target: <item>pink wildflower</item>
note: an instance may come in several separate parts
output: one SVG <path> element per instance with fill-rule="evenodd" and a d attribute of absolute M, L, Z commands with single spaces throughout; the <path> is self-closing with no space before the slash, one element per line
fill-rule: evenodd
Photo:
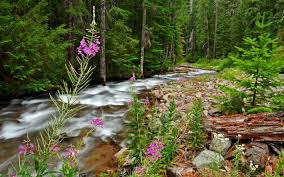
<path fill-rule="evenodd" d="M 72 145 L 66 149 L 65 150 L 63 154 L 63 157 L 66 159 L 74 159 L 75 158 L 77 154 L 77 151 Z"/>
<path fill-rule="evenodd" d="M 61 150 L 61 149 L 59 145 L 57 144 L 56 144 L 52 146 L 50 150 L 52 151 L 50 152 L 57 153 Z"/>
<path fill-rule="evenodd" d="M 146 99 L 141 99 L 141 102 L 146 105 L 149 105 L 150 103 L 150 102 L 148 98 Z"/>
<path fill-rule="evenodd" d="M 138 175 L 139 177 L 144 175 L 145 171 L 145 169 L 143 167 L 139 166 L 134 168 L 134 173 Z"/>
<path fill-rule="evenodd" d="M 21 155 L 23 155 L 34 154 L 35 152 L 35 147 L 32 143 L 28 142 L 24 142 L 22 145 L 21 143 L 18 149 L 18 153 Z"/>
<path fill-rule="evenodd" d="M 102 119 L 95 117 L 97 118 L 92 119 L 90 122 L 91 124 L 96 126 L 99 127 L 103 127 L 104 123 Z"/>
<path fill-rule="evenodd" d="M 83 51 L 87 46 L 87 42 L 86 44 L 85 38 L 82 38 L 81 42 L 80 40 L 80 45 L 77 49 L 78 53 L 78 55 L 84 55 L 83 52 Z"/>
<path fill-rule="evenodd" d="M 16 173 L 14 172 L 10 174 L 10 177 L 17 177 Z"/>
<path fill-rule="evenodd" d="M 160 141 L 158 140 L 156 140 L 152 142 L 147 149 L 145 153 L 145 156 L 151 161 L 155 161 L 161 158 L 162 157 L 161 152 L 164 148 L 164 144 Z"/>
<path fill-rule="evenodd" d="M 80 45 L 77 49 L 78 55 L 84 56 L 85 55 L 93 57 L 98 53 L 100 48 L 99 49 L 100 42 L 98 38 L 95 39 L 94 42 L 87 42 L 85 38 L 84 38 L 80 41 Z"/>
<path fill-rule="evenodd" d="M 136 79 L 134 73 L 133 76 L 129 78 L 129 81 L 135 81 Z"/>
<path fill-rule="evenodd" d="M 133 101 L 132 99 L 129 99 L 127 103 L 129 104 L 127 105 L 132 105 Z"/>

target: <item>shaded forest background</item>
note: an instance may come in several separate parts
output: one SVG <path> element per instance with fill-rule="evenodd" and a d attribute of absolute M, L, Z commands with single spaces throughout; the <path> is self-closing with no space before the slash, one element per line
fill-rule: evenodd
<path fill-rule="evenodd" d="M 243 47 L 243 38 L 257 36 L 262 32 L 255 27 L 256 20 L 271 23 L 265 30 L 278 40 L 279 47 L 284 45 L 284 0 L 147 0 L 43 0 L 1 0 L 0 5 L 0 95 L 19 95 L 56 89 L 62 80 L 66 78 L 65 66 L 68 62 L 76 66 L 76 49 L 86 29 L 92 20 L 92 7 L 96 5 L 96 21 L 100 25 L 102 4 L 105 3 L 106 31 L 106 80 L 116 80 L 128 78 L 134 73 L 140 73 L 141 55 L 144 55 L 141 50 L 145 48 L 145 54 L 144 68 L 145 76 L 170 70 L 179 62 L 195 62 L 201 58 L 214 59 L 224 59 L 236 51 L 235 46 Z M 94 75 L 94 81 L 99 80 L 100 70 L 100 57 L 99 55 L 92 61 L 96 68 Z M 143 22 L 143 16 L 146 17 Z"/>

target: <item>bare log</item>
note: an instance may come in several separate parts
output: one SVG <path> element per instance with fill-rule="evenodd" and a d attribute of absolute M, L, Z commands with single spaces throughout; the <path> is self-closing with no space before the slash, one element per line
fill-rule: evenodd
<path fill-rule="evenodd" d="M 239 135 L 241 135 L 240 139 L 246 140 L 261 141 L 284 142 L 284 118 L 280 114 L 263 113 L 259 114 L 243 115 L 245 114 L 228 115 L 217 117 L 208 117 L 205 121 L 205 130 L 208 132 L 215 132 L 224 134 L 227 138 L 235 138 Z"/>

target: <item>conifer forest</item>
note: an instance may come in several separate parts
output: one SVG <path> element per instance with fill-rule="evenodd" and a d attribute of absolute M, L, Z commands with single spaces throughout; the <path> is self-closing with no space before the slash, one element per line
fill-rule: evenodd
<path fill-rule="evenodd" d="M 284 177 L 284 0 L 0 0 L 0 177 Z"/>

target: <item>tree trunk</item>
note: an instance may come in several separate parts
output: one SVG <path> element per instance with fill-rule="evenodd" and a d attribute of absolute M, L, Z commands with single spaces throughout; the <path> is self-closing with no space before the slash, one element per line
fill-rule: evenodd
<path fill-rule="evenodd" d="M 205 27 L 206 29 L 205 30 L 207 34 L 207 38 L 206 41 L 207 39 L 206 43 L 207 45 L 206 52 L 206 58 L 210 58 L 210 40 L 209 25 L 208 14 L 208 10 L 206 10 L 205 17 Z"/>
<path fill-rule="evenodd" d="M 101 53 L 100 64 L 100 74 L 102 85 L 106 85 L 106 64 L 105 51 L 105 47 L 106 35 L 105 37 L 106 29 L 106 2 L 105 0 L 101 0 L 101 21 L 100 25 L 101 37 L 101 50 L 100 55 Z"/>
<path fill-rule="evenodd" d="M 216 58 L 216 52 L 217 38 L 217 34 L 218 20 L 218 0 L 215 0 L 215 26 L 214 39 L 213 54 L 213 58 Z"/>
<path fill-rule="evenodd" d="M 191 24 L 191 30 L 189 42 L 190 44 L 190 49 L 192 57 L 192 61 L 194 58 L 195 46 L 196 42 L 195 33 L 196 35 L 195 30 L 195 17 L 193 9 L 194 9 L 194 0 L 190 0 L 190 8 Z"/>
<path fill-rule="evenodd" d="M 253 94 L 252 106 L 255 107 L 256 105 L 256 98 L 257 94 L 258 80 L 259 68 L 257 68 L 257 72 L 254 85 Z"/>
<path fill-rule="evenodd" d="M 87 1 L 88 5 L 88 9 L 90 13 L 92 14 L 93 10 L 92 0 L 89 0 Z M 94 16 L 91 15 L 89 21 L 92 21 L 94 19 L 92 17 Z"/>
<path fill-rule="evenodd" d="M 70 42 L 70 46 L 68 47 L 67 62 L 68 64 L 72 64 L 73 52 L 74 48 L 73 43 L 72 31 L 71 30 L 68 34 L 68 41 Z M 73 29 L 74 24 L 73 22 L 73 18 L 71 14 L 69 14 L 68 17 L 68 25 L 70 29 Z M 70 0 L 68 4 L 68 8 L 71 8 L 72 4 L 73 6 L 73 2 L 74 1 Z"/>
<path fill-rule="evenodd" d="M 143 79 L 144 76 L 144 65 L 145 49 L 145 35 L 146 19 L 146 13 L 145 0 L 142 0 L 142 22 L 141 39 L 141 47 L 140 64 L 140 74 Z"/>

